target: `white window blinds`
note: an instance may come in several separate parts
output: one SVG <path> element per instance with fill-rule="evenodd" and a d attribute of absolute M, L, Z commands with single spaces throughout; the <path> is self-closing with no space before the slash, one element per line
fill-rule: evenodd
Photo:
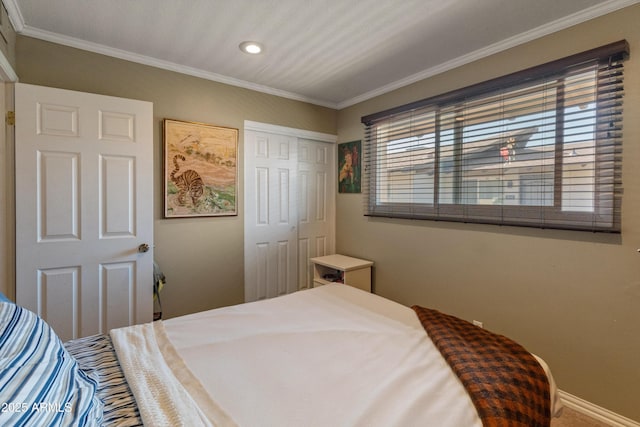
<path fill-rule="evenodd" d="M 601 231 L 620 232 L 623 61 L 629 53 L 627 41 L 622 41 L 450 93 L 363 117 L 365 128 L 364 165 L 364 189 L 365 215 Z"/>

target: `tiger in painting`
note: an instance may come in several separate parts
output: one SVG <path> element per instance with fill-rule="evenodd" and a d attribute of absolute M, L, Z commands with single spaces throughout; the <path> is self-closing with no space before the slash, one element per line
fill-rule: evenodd
<path fill-rule="evenodd" d="M 193 205 L 195 208 L 197 202 L 202 196 L 204 192 L 204 183 L 199 173 L 191 169 L 186 170 L 176 177 L 176 173 L 181 169 L 178 160 L 186 161 L 185 157 L 182 155 L 175 155 L 173 158 L 174 168 L 169 177 L 179 190 L 177 198 L 178 204 L 183 207 L 186 204 L 185 197 L 188 193 L 190 197 Z"/>

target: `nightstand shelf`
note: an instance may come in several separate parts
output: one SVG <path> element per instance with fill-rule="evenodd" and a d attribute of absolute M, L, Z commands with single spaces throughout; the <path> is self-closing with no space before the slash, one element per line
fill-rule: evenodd
<path fill-rule="evenodd" d="M 371 268 L 374 262 L 337 254 L 313 258 L 309 261 L 313 263 L 314 279 L 313 277 L 314 287 L 324 285 L 330 283 L 343 283 L 366 291 L 371 292 Z"/>

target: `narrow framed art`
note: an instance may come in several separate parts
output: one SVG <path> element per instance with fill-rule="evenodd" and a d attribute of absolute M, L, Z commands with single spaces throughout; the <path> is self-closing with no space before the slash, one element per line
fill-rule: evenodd
<path fill-rule="evenodd" d="M 361 140 L 338 144 L 338 179 L 339 193 L 361 193 Z"/>
<path fill-rule="evenodd" d="M 238 174 L 237 158 L 238 152 L 238 129 L 223 127 L 201 123 L 167 119 L 163 119 L 164 172 L 164 218 L 223 216 L 237 215 L 237 196 Z"/>

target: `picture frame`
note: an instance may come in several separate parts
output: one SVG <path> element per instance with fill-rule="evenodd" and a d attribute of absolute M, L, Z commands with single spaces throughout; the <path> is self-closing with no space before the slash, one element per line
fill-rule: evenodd
<path fill-rule="evenodd" d="M 339 193 L 361 193 L 361 163 L 362 159 L 361 140 L 338 144 L 338 189 Z"/>
<path fill-rule="evenodd" d="M 168 119 L 163 119 L 164 187 L 164 218 L 231 216 L 237 215 L 238 159 L 238 129 L 202 123 Z"/>

